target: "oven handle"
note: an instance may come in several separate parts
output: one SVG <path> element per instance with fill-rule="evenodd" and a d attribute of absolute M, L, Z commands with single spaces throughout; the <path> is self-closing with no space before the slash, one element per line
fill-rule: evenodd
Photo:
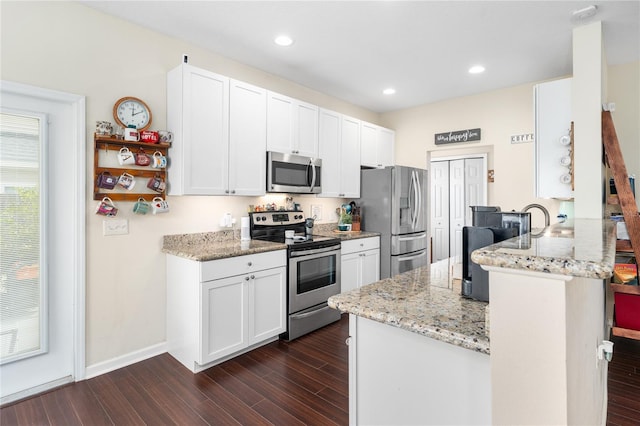
<path fill-rule="evenodd" d="M 310 255 L 320 253 L 325 253 L 335 251 L 340 251 L 341 247 L 342 246 L 338 244 L 338 245 L 323 248 L 313 249 L 307 250 L 307 249 L 296 251 L 291 251 L 289 256 L 292 257 L 298 257 Z"/>
<path fill-rule="evenodd" d="M 299 319 L 303 319 L 329 309 L 334 309 L 330 307 L 325 303 L 323 307 L 321 309 L 317 309 L 310 312 L 302 313 L 304 314 L 298 314 L 290 315 L 290 318 L 293 319 L 297 320 Z"/>

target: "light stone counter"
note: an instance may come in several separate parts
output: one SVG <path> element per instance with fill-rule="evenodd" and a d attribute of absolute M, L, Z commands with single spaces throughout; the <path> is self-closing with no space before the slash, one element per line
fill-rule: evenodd
<path fill-rule="evenodd" d="M 549 227 L 537 235 L 535 232 L 494 244 L 474 251 L 471 258 L 476 264 L 512 269 L 556 274 L 587 278 L 608 279 L 612 274 L 615 258 L 616 236 L 615 223 L 609 220 L 585 219 L 575 219 Z"/>
<path fill-rule="evenodd" d="M 319 224 L 315 225 L 313 233 L 316 235 L 338 238 L 342 240 L 348 240 L 366 238 L 380 236 L 380 233 L 374 232 L 363 231 L 357 232 L 346 232 L 338 231 L 337 226 L 339 225 L 336 223 L 328 223 L 326 224 Z"/>
<path fill-rule="evenodd" d="M 187 234 L 169 235 L 164 236 L 162 252 L 173 255 L 197 261 L 207 261 L 272 251 L 286 249 L 287 245 L 283 243 L 278 243 L 256 240 L 240 241 L 239 236 L 239 232 L 227 231 Z"/>
<path fill-rule="evenodd" d="M 406 330 L 438 340 L 489 355 L 490 350 L 489 339 L 485 330 L 485 310 L 487 303 L 463 298 L 458 291 L 451 288 L 449 277 L 449 263 L 445 260 L 432 265 L 411 271 L 329 298 L 328 305 L 335 309 Z"/>

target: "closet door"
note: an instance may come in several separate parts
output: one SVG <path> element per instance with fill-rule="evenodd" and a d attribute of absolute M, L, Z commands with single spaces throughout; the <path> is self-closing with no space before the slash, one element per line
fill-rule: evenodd
<path fill-rule="evenodd" d="M 484 162 L 482 158 L 471 158 L 464 160 L 464 183 L 465 189 L 464 193 L 465 203 L 465 226 L 472 226 L 472 214 L 470 206 L 477 206 L 486 205 L 484 189 Z"/>
<path fill-rule="evenodd" d="M 431 169 L 430 173 L 431 179 L 431 220 L 432 256 L 432 263 L 449 257 L 449 161 L 438 161 L 436 162 L 431 162 Z"/>
<path fill-rule="evenodd" d="M 467 208 L 465 201 L 465 160 L 452 160 L 449 164 L 449 186 L 450 190 L 449 195 L 450 215 L 449 248 L 449 257 L 455 257 L 456 263 L 462 261 L 462 230 L 465 225 L 466 210 Z"/>

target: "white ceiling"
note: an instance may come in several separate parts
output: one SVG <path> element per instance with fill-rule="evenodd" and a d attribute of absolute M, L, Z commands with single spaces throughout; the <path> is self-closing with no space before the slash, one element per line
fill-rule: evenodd
<path fill-rule="evenodd" d="M 609 65 L 621 64 L 640 60 L 640 0 L 614 1 L 588 1 L 199 1 L 85 1 L 85 5 L 210 50 L 227 57 L 376 112 L 391 111 L 450 98 L 469 95 L 530 82 L 572 74 L 572 31 L 574 27 L 599 20 L 603 22 L 606 57 Z M 593 4 L 598 7 L 596 16 L 580 23 L 572 18 L 572 12 Z M 296 40 L 292 46 L 284 48 L 274 45 L 273 38 L 280 33 L 286 33 Z M 473 64 L 483 64 L 487 69 L 483 74 L 471 75 L 467 71 Z M 384 96 L 381 90 L 392 85 L 397 91 L 396 95 Z"/>

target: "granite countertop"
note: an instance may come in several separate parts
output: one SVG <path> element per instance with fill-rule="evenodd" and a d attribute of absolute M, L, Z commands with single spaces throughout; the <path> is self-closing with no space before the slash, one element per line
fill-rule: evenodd
<path fill-rule="evenodd" d="M 476 264 L 519 270 L 548 273 L 587 278 L 606 279 L 611 277 L 615 261 L 616 231 L 615 223 L 610 220 L 588 219 L 574 219 L 551 226 L 540 232 L 534 232 L 497 243 L 474 251 L 471 258 Z"/>
<path fill-rule="evenodd" d="M 433 263 L 430 267 L 423 267 L 340 294 L 329 298 L 328 303 L 332 308 L 416 333 L 441 341 L 486 354 L 490 353 L 489 336 L 485 329 L 485 313 L 488 303 L 464 298 L 460 295 L 459 289 L 454 290 L 450 284 L 448 272 L 450 270 L 448 260 Z"/>
<path fill-rule="evenodd" d="M 186 234 L 168 235 L 164 236 L 162 252 L 173 255 L 197 261 L 207 261 L 278 250 L 287 249 L 287 244 L 256 240 L 241 241 L 238 229 L 225 231 Z M 327 236 L 346 240 L 379 236 L 379 233 L 369 232 L 334 232 L 337 227 L 337 223 L 331 224 L 321 224 L 314 228 L 314 235 Z"/>
<path fill-rule="evenodd" d="M 171 235 L 164 236 L 163 243 L 162 252 L 173 255 L 197 261 L 207 261 L 278 250 L 282 250 L 286 249 L 287 245 L 283 243 L 278 243 L 256 240 L 240 241 L 239 232 L 229 231 Z"/>

